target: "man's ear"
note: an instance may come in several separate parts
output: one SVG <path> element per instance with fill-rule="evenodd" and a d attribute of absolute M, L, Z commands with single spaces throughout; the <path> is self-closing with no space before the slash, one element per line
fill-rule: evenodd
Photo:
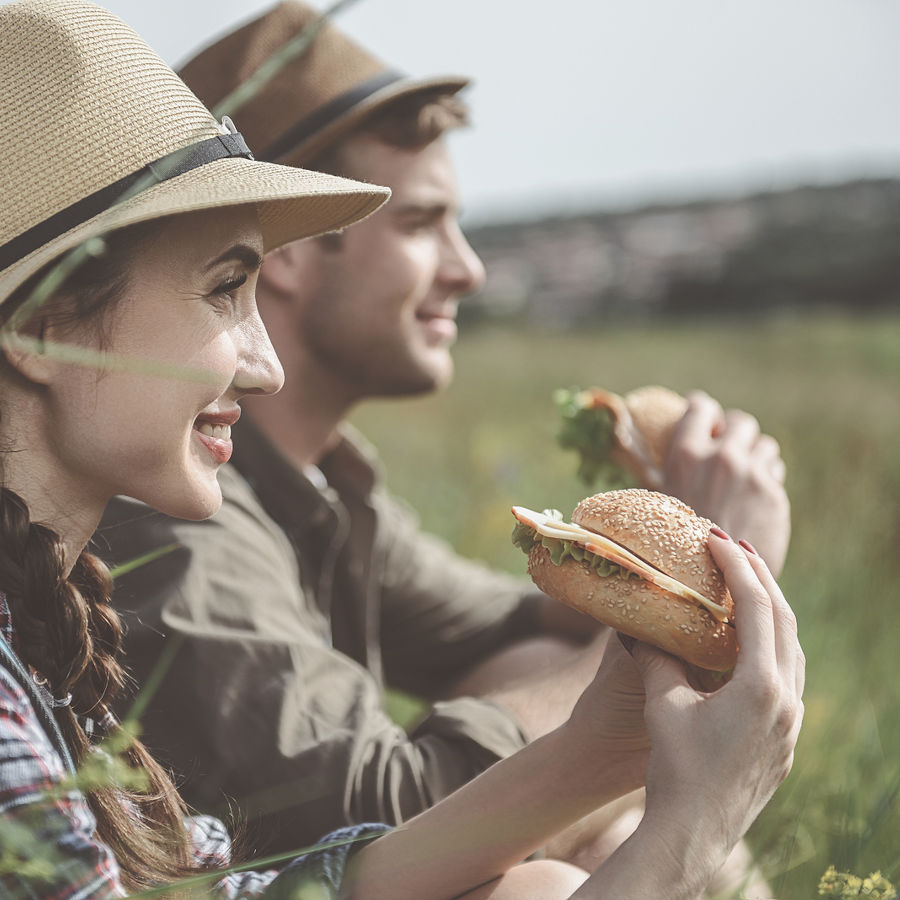
<path fill-rule="evenodd" d="M 298 282 L 302 277 L 302 266 L 307 259 L 311 248 L 303 246 L 308 241 L 295 241 L 266 254 L 260 271 L 258 282 L 266 293 L 284 299 L 291 299 L 297 292 Z"/>
<path fill-rule="evenodd" d="M 333 232 L 313 238 L 302 239 L 288 244 L 266 255 L 259 276 L 259 283 L 264 291 L 282 299 L 293 300 L 300 292 L 305 293 L 311 280 L 324 260 L 323 255 L 331 256 L 343 249 L 344 237 L 343 232 Z"/>
<path fill-rule="evenodd" d="M 45 352 L 43 323 L 38 330 L 18 331 L 0 331 L 0 349 L 9 365 L 27 380 L 39 384 L 48 384 L 55 368 L 51 356 Z"/>

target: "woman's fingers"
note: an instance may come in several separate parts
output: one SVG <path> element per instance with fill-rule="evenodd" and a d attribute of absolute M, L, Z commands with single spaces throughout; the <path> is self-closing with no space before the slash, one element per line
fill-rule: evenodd
<path fill-rule="evenodd" d="M 641 673 L 647 700 L 652 702 L 666 695 L 673 696 L 682 691 L 690 690 L 683 663 L 669 654 L 644 642 L 635 641 L 629 650 Z"/>
<path fill-rule="evenodd" d="M 796 695 L 796 709 L 788 708 L 787 713 L 794 718 L 792 727 L 799 728 L 802 710 L 800 699 L 805 683 L 805 659 L 798 640 L 796 618 L 774 577 L 763 560 L 750 544 L 736 545 L 732 541 L 711 535 L 709 545 L 716 562 L 722 570 L 735 602 L 735 620 L 740 648 L 736 671 L 741 667 L 756 665 L 759 669 L 756 678 L 771 664 L 773 673 Z"/>
<path fill-rule="evenodd" d="M 739 546 L 727 537 L 720 537 L 713 533 L 709 540 L 709 549 L 722 572 L 735 604 L 735 624 L 740 651 L 735 669 L 735 673 L 748 666 L 776 668 L 777 656 L 775 646 L 775 630 L 772 599 L 749 562 L 747 555 Z"/>
<path fill-rule="evenodd" d="M 772 602 L 775 633 L 775 651 L 780 667 L 792 669 L 797 693 L 802 694 L 805 683 L 805 658 L 799 643 L 797 619 L 778 584 L 765 562 L 750 545 L 746 545 L 745 550 L 749 564 L 768 593 Z"/>

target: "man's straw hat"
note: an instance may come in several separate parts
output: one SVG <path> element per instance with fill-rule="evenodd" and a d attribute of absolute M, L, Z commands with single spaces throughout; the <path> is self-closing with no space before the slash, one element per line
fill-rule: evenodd
<path fill-rule="evenodd" d="M 464 87 L 469 79 L 457 75 L 416 80 L 390 68 L 322 18 L 320 11 L 295 0 L 288 0 L 208 46 L 183 66 L 178 74 L 211 109 L 222 103 L 236 88 L 285 51 L 287 61 L 244 103 L 221 111 L 240 120 L 243 131 L 261 159 L 296 165 L 307 164 L 377 109 L 400 97 L 425 92 L 452 94 Z M 293 53 L 314 30 L 316 34 L 310 47 L 300 54 Z"/>
<path fill-rule="evenodd" d="M 81 0 L 22 0 L 0 7 L 0 235 L 0 301 L 45 264 L 94 235 L 127 225 L 187 211 L 251 203 L 257 205 L 266 250 L 293 240 L 344 227 L 372 212 L 390 195 L 386 189 L 311 172 L 255 161 L 229 121 L 221 126 L 168 66 L 129 28 L 111 13 Z"/>

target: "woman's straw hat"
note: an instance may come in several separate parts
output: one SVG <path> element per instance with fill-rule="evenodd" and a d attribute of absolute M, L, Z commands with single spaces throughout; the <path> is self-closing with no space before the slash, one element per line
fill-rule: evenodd
<path fill-rule="evenodd" d="M 0 8 L 0 301 L 48 262 L 95 235 L 119 227 L 182 212 L 251 203 L 257 205 L 265 247 L 268 251 L 286 242 L 344 227 L 372 212 L 390 195 L 386 189 L 298 169 L 255 161 L 229 121 L 221 126 L 169 67 L 129 28 L 111 13 L 81 0 L 20 0 Z"/>
<path fill-rule="evenodd" d="M 222 111 L 238 119 L 259 158 L 294 165 L 305 165 L 355 127 L 372 112 L 401 97 L 424 92 L 453 94 L 468 84 L 468 79 L 457 75 L 416 80 L 390 68 L 336 28 L 315 9 L 297 0 L 287 0 L 202 50 L 179 70 L 182 78 L 211 109 L 221 104 L 242 84 L 275 61 L 281 65 L 273 75 L 261 83 L 250 98 L 236 107 L 226 102 Z M 308 49 L 303 49 L 304 39 L 316 35 Z"/>

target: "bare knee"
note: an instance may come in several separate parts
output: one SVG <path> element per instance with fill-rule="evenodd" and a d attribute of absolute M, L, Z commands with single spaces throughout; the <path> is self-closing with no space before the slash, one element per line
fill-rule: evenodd
<path fill-rule="evenodd" d="M 588 874 L 583 870 L 571 864 L 555 860 L 534 860 L 514 867 L 499 879 L 464 895 L 467 900 L 566 900 L 586 881 Z"/>

